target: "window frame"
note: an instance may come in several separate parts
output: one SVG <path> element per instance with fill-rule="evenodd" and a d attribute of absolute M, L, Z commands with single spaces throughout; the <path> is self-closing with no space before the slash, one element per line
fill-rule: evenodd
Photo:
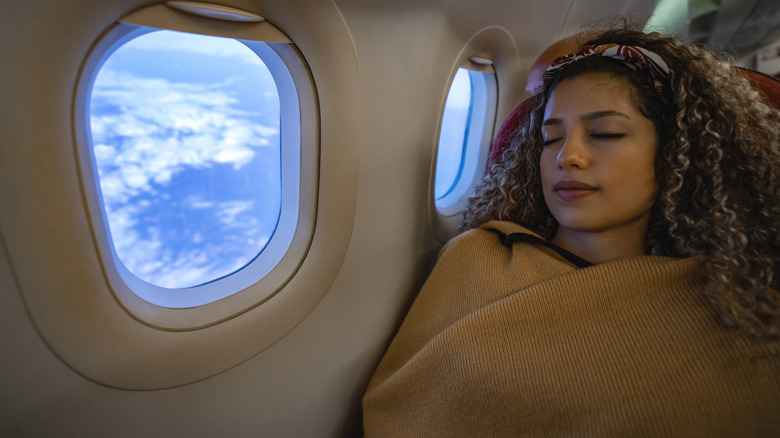
<path fill-rule="evenodd" d="M 52 357 L 97 388 L 136 391 L 163 390 L 201 382 L 251 362 L 261 365 L 280 352 L 275 348 L 308 321 L 322 324 L 322 308 L 342 272 L 355 228 L 362 144 L 360 125 L 353 123 L 364 115 L 363 83 L 357 49 L 339 8 L 331 2 L 261 0 L 245 9 L 272 22 L 278 29 L 269 32 L 295 41 L 280 55 L 305 58 L 306 70 L 290 70 L 296 80 L 310 83 L 312 88 L 299 88 L 302 112 L 302 198 L 313 198 L 317 203 L 301 202 L 308 210 L 298 218 L 299 234 L 306 258 L 284 258 L 299 267 L 289 278 L 276 270 L 249 288 L 213 304 L 191 309 L 168 309 L 142 302 L 139 309 L 130 309 L 118 299 L 107 278 L 98 249 L 87 198 L 94 195 L 82 174 L 89 167 L 80 141 L 86 136 L 83 112 L 83 78 L 93 67 L 91 53 L 103 49 L 104 37 L 136 7 L 153 8 L 163 15 L 186 14 L 166 8 L 166 4 L 113 6 L 98 13 L 72 14 L 62 26 L 75 32 L 71 38 L 54 40 L 56 62 L 47 62 L 45 56 L 26 57 L 20 68 L 41 68 L 59 92 L 26 95 L 22 90 L 9 96 L 29 122 L 26 126 L 14 126 L 12 133 L 31 136 L 32 141 L 6 144 L 15 160 L 6 167 L 8 181 L 16 181 L 18 199 L 5 210 L 3 229 L 19 294 L 33 326 Z M 264 23 L 240 23 L 243 35 L 257 35 Z M 211 29 L 228 27 L 210 18 L 186 17 Z M 265 301 L 257 300 L 270 286 L 279 289 Z M 159 328 L 153 324 L 158 318 L 164 322 Z M 313 229 L 309 238 L 300 231 Z"/>
<path fill-rule="evenodd" d="M 229 319 L 269 300 L 288 282 L 303 262 L 313 235 L 316 209 L 318 170 L 318 108 L 314 84 L 305 61 L 295 46 L 280 32 L 265 21 L 262 28 L 272 41 L 261 41 L 246 32 L 244 26 L 235 25 L 236 35 L 231 34 L 230 26 L 220 27 L 218 33 L 203 24 L 212 20 L 195 17 L 191 19 L 182 13 L 168 11 L 166 5 L 158 5 L 139 11 L 128 15 L 103 35 L 87 58 L 77 87 L 74 116 L 74 125 L 76 152 L 79 159 L 81 181 L 93 236 L 100 257 L 101 267 L 114 297 L 124 309 L 140 322 L 159 329 L 176 331 L 200 329 Z M 236 39 L 257 54 L 269 69 L 277 85 L 281 107 L 281 164 L 282 192 L 280 217 L 276 229 L 265 248 L 248 264 L 233 273 L 198 286 L 174 289 L 157 286 L 139 278 L 125 267 L 114 249 L 103 207 L 91 137 L 89 102 L 93 82 L 104 61 L 125 42 L 156 29 L 163 29 Z M 180 22 L 164 26 L 147 17 L 157 18 L 172 13 L 178 19 L 184 16 L 184 31 Z M 156 8 L 156 13 L 149 13 L 150 8 Z"/>
<path fill-rule="evenodd" d="M 492 139 L 501 123 L 527 95 L 523 87 L 524 69 L 517 45 L 512 36 L 503 28 L 496 26 L 488 26 L 476 32 L 457 50 L 453 50 L 453 63 L 450 69 L 443 73 L 446 86 L 443 90 L 439 118 L 439 124 L 435 126 L 429 181 L 428 202 L 428 216 L 433 234 L 439 242 L 446 242 L 461 232 L 462 214 L 474 189 L 481 181 L 486 171 Z M 494 120 L 485 124 L 485 134 L 487 138 L 479 152 L 479 159 L 476 163 L 476 171 L 464 196 L 450 206 L 442 208 L 437 207 L 435 200 L 435 181 L 436 163 L 438 156 L 438 142 L 445 103 L 452 79 L 460 67 L 478 71 L 490 71 L 495 73 L 496 83 L 496 108 Z"/>

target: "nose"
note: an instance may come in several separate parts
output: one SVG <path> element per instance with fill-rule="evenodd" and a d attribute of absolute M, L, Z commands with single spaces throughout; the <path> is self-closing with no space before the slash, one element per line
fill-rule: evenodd
<path fill-rule="evenodd" d="M 587 149 L 586 141 L 582 134 L 576 133 L 572 135 L 567 136 L 563 145 L 559 151 L 556 158 L 556 165 L 562 169 L 583 169 L 590 165 L 590 158 Z"/>

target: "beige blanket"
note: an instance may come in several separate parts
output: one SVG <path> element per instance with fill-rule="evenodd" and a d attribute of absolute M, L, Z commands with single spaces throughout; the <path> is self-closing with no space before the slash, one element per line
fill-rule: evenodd
<path fill-rule="evenodd" d="M 646 256 L 631 258 L 580 269 L 544 245 L 520 242 L 503 245 L 499 237 L 531 233 L 514 223 L 492 222 L 458 237 L 446 245 L 437 264 L 369 383 L 363 402 L 366 437 L 550 436 L 780 436 L 780 362 L 776 345 L 761 345 L 739 333 L 723 329 L 704 300 L 697 260 Z"/>

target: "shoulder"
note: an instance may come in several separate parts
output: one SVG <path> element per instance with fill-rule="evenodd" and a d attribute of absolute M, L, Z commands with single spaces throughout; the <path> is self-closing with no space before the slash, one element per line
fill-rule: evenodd
<path fill-rule="evenodd" d="M 541 237 L 521 225 L 511 222 L 494 220 L 483 224 L 477 228 L 471 229 L 456 236 L 445 244 L 440 254 L 440 259 L 448 254 L 466 252 L 473 254 L 475 250 L 480 251 L 498 251 L 500 252 L 511 251 L 511 245 L 506 244 L 505 240 L 507 236 L 518 234 L 530 235 L 541 240 Z"/>
<path fill-rule="evenodd" d="M 468 231 L 449 242 L 442 251 L 442 255 L 452 252 L 458 253 L 465 250 L 466 253 L 483 257 L 487 251 L 492 256 L 499 254 L 512 257 L 516 263 L 530 258 L 534 260 L 540 259 L 549 260 L 549 255 L 554 255 L 554 259 L 568 263 L 580 268 L 592 266 L 590 262 L 551 243 L 529 229 L 512 222 L 495 220 L 485 223 L 476 229 Z"/>
<path fill-rule="evenodd" d="M 469 230 L 451 239 L 442 249 L 431 279 L 453 282 L 461 281 L 466 277 L 471 284 L 479 282 L 494 285 L 511 278 L 512 289 L 529 281 L 534 282 L 549 275 L 554 275 L 577 268 L 577 264 L 563 256 L 539 235 L 520 225 L 505 221 L 490 221 L 477 228 Z"/>
<path fill-rule="evenodd" d="M 541 237 L 532 231 L 514 222 L 494 220 L 485 223 L 480 226 L 479 229 L 491 232 L 497 232 L 506 235 L 508 235 L 516 233 L 529 234 L 539 238 Z"/>

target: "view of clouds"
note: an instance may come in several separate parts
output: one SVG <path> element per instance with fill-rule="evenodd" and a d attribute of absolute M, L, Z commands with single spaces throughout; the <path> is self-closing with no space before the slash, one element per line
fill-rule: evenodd
<path fill-rule="evenodd" d="M 437 158 L 437 167 L 435 180 L 434 195 L 436 199 L 442 198 L 450 191 L 457 181 L 463 156 L 463 150 L 466 132 L 466 126 L 471 105 L 471 81 L 468 71 L 460 68 L 455 76 L 447 97 L 441 128 Z"/>
<path fill-rule="evenodd" d="M 99 70 L 93 85 L 90 104 L 92 144 L 103 200 L 114 248 L 122 262 L 134 274 L 155 285 L 173 288 L 190 287 L 218 279 L 244 266 L 258 255 L 272 235 L 278 221 L 281 200 L 279 119 L 281 110 L 273 77 L 255 53 L 238 41 L 166 31 L 159 31 L 142 35 L 117 49 Z"/>

